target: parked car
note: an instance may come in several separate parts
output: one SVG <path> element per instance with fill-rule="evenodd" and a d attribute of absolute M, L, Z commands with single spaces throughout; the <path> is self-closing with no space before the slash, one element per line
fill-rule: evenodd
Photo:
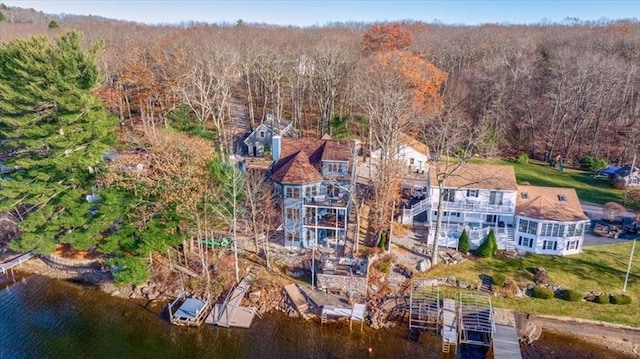
<path fill-rule="evenodd" d="M 640 223 L 634 219 L 632 218 L 624 218 L 622 222 L 622 227 L 625 232 L 629 233 L 638 234 L 640 231 Z"/>

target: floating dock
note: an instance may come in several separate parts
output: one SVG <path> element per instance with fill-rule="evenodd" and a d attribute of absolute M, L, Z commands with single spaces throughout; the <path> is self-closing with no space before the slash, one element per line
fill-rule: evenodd
<path fill-rule="evenodd" d="M 216 305 L 207 318 L 206 323 L 224 327 L 234 327 L 249 328 L 254 318 L 257 314 L 256 308 L 239 306 L 245 294 L 249 290 L 251 279 L 248 275 L 236 286 L 229 293 L 222 304 Z"/>

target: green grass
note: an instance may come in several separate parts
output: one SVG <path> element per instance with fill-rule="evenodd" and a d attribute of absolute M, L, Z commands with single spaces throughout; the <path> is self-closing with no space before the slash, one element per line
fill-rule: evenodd
<path fill-rule="evenodd" d="M 611 201 L 621 203 L 623 198 L 623 191 L 613 188 L 609 183 L 608 179 L 604 178 L 594 178 L 592 173 L 576 169 L 565 168 L 562 172 L 557 169 L 552 168 L 545 162 L 532 160 L 527 164 L 518 164 L 514 162 L 500 159 L 474 159 L 473 163 L 487 163 L 513 166 L 516 174 L 517 182 L 520 184 L 526 183 L 537 186 L 564 187 L 575 188 L 578 195 L 581 201 L 599 204 L 603 204 Z"/>
<path fill-rule="evenodd" d="M 467 261 L 455 266 L 439 266 L 423 275 L 431 278 L 452 277 L 478 285 L 481 274 L 490 275 L 501 273 L 514 280 L 522 287 L 532 283 L 532 270 L 537 267 L 544 267 L 549 275 L 549 284 L 558 285 L 564 288 L 585 292 L 596 291 L 621 294 L 628 263 L 632 242 L 586 248 L 582 254 L 562 257 L 530 254 L 520 259 L 496 258 L 485 258 Z M 637 246 L 627 286 L 627 293 L 633 300 L 631 305 L 622 306 L 609 304 L 605 305 L 588 302 L 570 302 L 557 298 L 546 300 L 527 297 L 513 299 L 492 297 L 493 306 L 535 314 L 575 317 L 636 326 L 640 326 L 640 263 L 640 246 Z M 454 290 L 444 290 L 445 296 L 451 296 Z"/>

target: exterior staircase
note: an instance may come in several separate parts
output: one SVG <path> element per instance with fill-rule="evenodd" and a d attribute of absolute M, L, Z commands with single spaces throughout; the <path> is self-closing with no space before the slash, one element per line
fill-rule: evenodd
<path fill-rule="evenodd" d="M 412 218 L 427 211 L 430 208 L 431 204 L 431 199 L 427 197 L 423 200 L 414 204 L 409 210 L 410 214 Z"/>

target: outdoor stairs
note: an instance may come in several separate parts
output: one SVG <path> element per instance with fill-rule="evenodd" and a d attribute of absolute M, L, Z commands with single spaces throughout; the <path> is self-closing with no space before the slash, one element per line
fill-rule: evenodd
<path fill-rule="evenodd" d="M 486 275 L 482 275 L 481 278 L 481 284 L 479 290 L 484 293 L 489 293 L 490 295 L 493 291 L 492 290 L 492 286 L 493 282 L 492 277 Z"/>
<path fill-rule="evenodd" d="M 410 209 L 410 214 L 412 218 L 429 210 L 431 202 L 431 199 L 428 197 L 423 200 L 412 205 Z"/>

